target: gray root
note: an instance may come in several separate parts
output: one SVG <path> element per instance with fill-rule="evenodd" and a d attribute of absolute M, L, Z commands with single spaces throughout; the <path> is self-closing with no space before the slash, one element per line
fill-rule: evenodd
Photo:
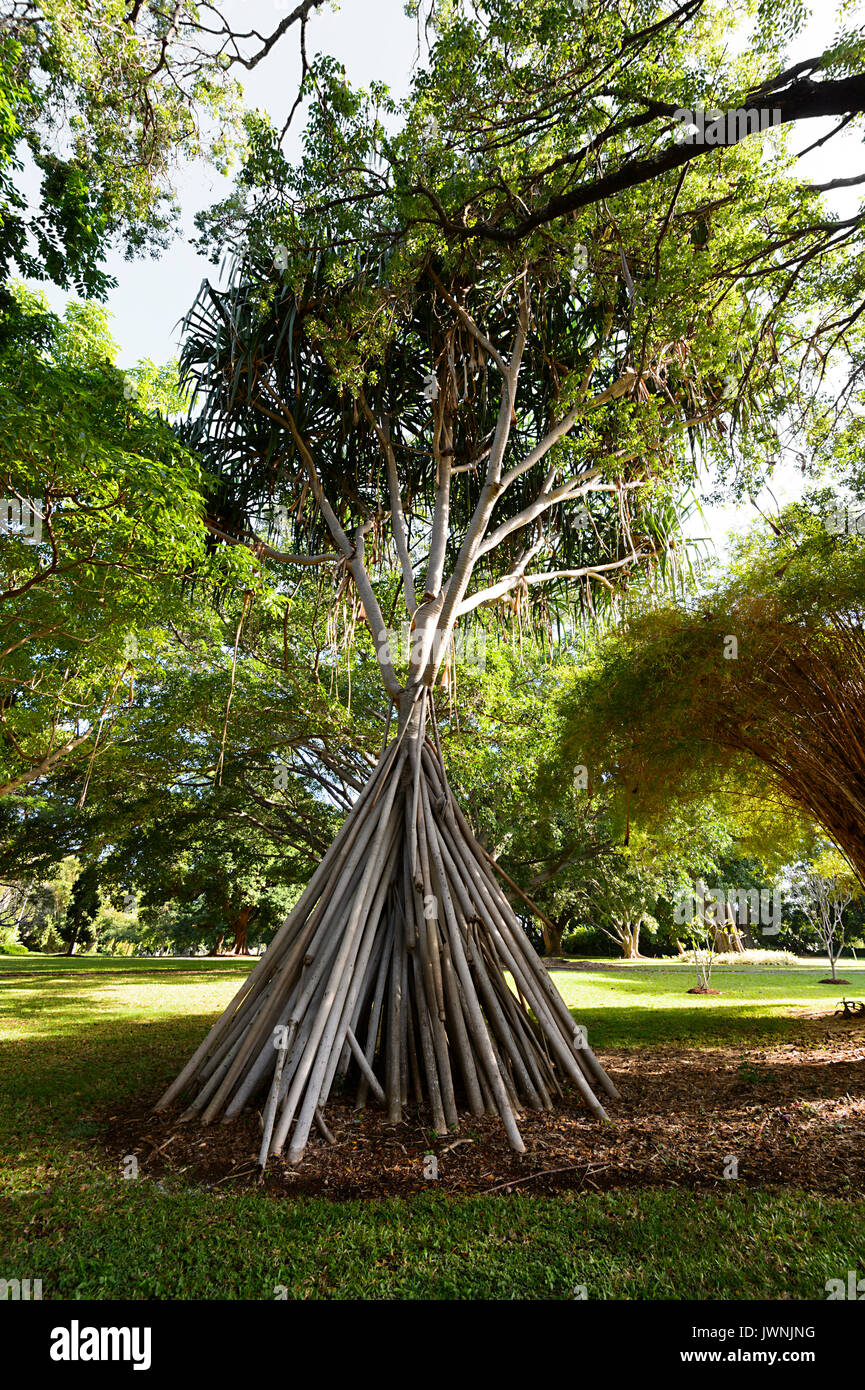
<path fill-rule="evenodd" d="M 333 1143 L 323 1112 L 334 1086 L 357 1085 L 358 1107 L 372 1098 L 396 1125 L 409 1099 L 428 1108 L 437 1133 L 458 1127 L 459 1110 L 499 1115 L 514 1151 L 526 1151 L 517 1121 L 524 1109 L 547 1110 L 570 1082 L 596 1117 L 606 1118 L 595 1087 L 615 1097 L 616 1089 L 581 1036 L 451 793 L 438 745 L 423 736 L 427 701 L 418 699 L 420 717 L 391 741 L 302 897 L 224 1013 L 155 1108 L 160 1111 L 186 1095 L 185 1119 L 228 1122 L 249 1105 L 264 1106 L 259 1165 L 288 1145 L 288 1161 L 300 1162 L 313 1126 Z"/>

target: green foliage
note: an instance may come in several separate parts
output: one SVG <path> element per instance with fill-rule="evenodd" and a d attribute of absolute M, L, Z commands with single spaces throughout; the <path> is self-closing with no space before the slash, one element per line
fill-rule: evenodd
<path fill-rule="evenodd" d="M 85 949 L 94 943 L 95 937 L 94 921 L 99 913 L 100 903 L 98 888 L 98 872 L 94 866 L 90 866 L 77 877 L 73 886 L 65 918 L 59 930 L 61 938 L 67 947 L 70 955 L 77 949 Z"/>
<path fill-rule="evenodd" d="M 322 660 L 331 610 L 315 579 L 289 597 L 259 574 L 248 606 L 233 586 L 187 588 L 172 599 L 164 619 L 141 633 L 127 656 L 133 673 L 93 759 L 68 759 L 0 809 L 0 873 L 46 875 L 63 854 L 75 854 L 81 864 L 98 863 L 103 903 L 98 949 L 127 941 L 137 950 L 214 948 L 222 937 L 224 950 L 231 950 L 244 911 L 250 946 L 267 941 L 326 847 L 380 748 L 381 727 L 374 714 L 378 698 L 368 652 L 353 650 L 337 665 Z M 129 897 L 136 899 L 138 912 L 111 917 L 109 899 L 118 911 Z M 235 663 L 234 642 L 241 616 L 242 631 Z"/>
<path fill-rule="evenodd" d="M 15 956 L 30 955 L 29 949 L 21 943 L 4 940 L 0 940 L 0 955 Z"/>
<path fill-rule="evenodd" d="M 164 248 L 179 216 L 171 182 L 180 162 L 204 155 L 224 170 L 236 137 L 238 87 L 222 62 L 197 36 L 197 6 L 183 0 L 171 18 L 150 0 L 130 7 L 121 0 L 49 0 L 38 7 L 17 5 L 3 20 L 0 35 L 0 280 L 15 270 L 28 278 L 45 279 L 87 295 L 103 296 L 113 282 L 101 266 L 111 243 L 122 245 L 127 254 Z M 29 163 L 40 185 L 35 207 L 30 207 L 20 185 Z"/>
<path fill-rule="evenodd" d="M 704 463 L 712 466 L 740 491 L 757 480 L 778 447 L 779 418 L 795 406 L 808 412 L 820 386 L 801 356 L 801 321 L 815 303 L 854 302 L 858 261 L 842 248 L 811 259 L 792 283 L 770 248 L 753 250 L 757 232 L 807 240 L 819 204 L 803 195 L 782 138 L 758 161 L 745 143 L 691 167 L 682 187 L 676 170 L 510 243 L 506 228 L 570 187 L 592 141 L 604 133 L 611 156 L 624 159 L 640 137 L 650 153 L 670 145 L 672 127 L 638 119 L 639 94 L 650 90 L 660 103 L 685 91 L 743 90 L 779 37 L 761 21 L 754 44 L 737 60 L 726 56 L 732 15 L 675 29 L 666 22 L 624 36 L 629 22 L 612 6 L 577 15 L 539 0 L 515 5 L 498 0 L 473 11 L 435 6 L 433 47 L 407 101 L 397 109 L 381 86 L 354 92 L 333 59 L 318 59 L 306 81 L 314 100 L 299 161 L 290 165 L 265 118 L 250 121 L 248 159 L 229 200 L 200 220 L 207 248 L 236 255 L 228 288 L 205 286 L 188 319 L 183 361 L 201 407 L 194 436 L 221 484 L 214 512 L 235 534 L 243 534 L 265 504 L 286 507 L 295 547 L 320 549 L 331 543 L 308 480 L 305 447 L 310 449 L 327 498 L 346 531 L 379 514 L 388 491 L 380 442 L 368 414 L 387 420 L 403 488 L 410 544 L 424 546 L 437 482 L 435 447 L 441 421 L 423 389 L 430 372 L 453 403 L 454 480 L 448 541 L 451 562 L 481 492 L 483 459 L 499 410 L 500 367 L 469 330 L 454 305 L 469 313 L 501 354 L 509 352 L 517 316 L 517 284 L 524 284 L 530 309 L 507 462 L 519 462 L 573 406 L 579 407 L 575 426 L 496 502 L 501 544 L 484 555 L 485 580 L 510 571 L 523 543 L 507 526 L 542 488 L 549 467 L 556 481 L 587 476 L 596 488 L 566 507 L 539 540 L 538 567 L 553 571 L 622 560 L 633 543 L 647 571 L 643 584 L 681 583 L 688 566 L 676 511 Z M 558 583 L 578 620 L 605 606 L 608 591 L 599 584 L 568 585 L 566 575 Z M 639 384 L 594 406 L 594 398 L 631 372 Z M 640 585 L 639 566 L 608 576 L 617 590 Z M 698 254 L 689 234 L 696 224 L 712 230 Z M 758 311 L 751 292 L 758 280 L 772 323 Z M 580 505 L 590 501 L 591 524 L 583 526 Z M 469 214 L 482 233 L 466 235 Z"/>
<path fill-rule="evenodd" d="M 693 806 L 710 800 L 717 808 L 735 808 L 741 827 L 739 846 L 772 869 L 793 861 L 814 836 L 808 813 L 810 792 L 812 817 L 819 815 L 815 786 L 804 777 L 803 765 L 785 761 L 805 717 L 819 731 L 818 703 L 834 698 L 817 676 L 818 669 L 836 673 L 838 699 L 855 702 L 859 635 L 865 607 L 865 548 L 857 537 L 831 536 L 814 513 L 801 506 L 786 513 L 776 535 L 754 530 L 744 541 L 731 574 L 679 605 L 660 605 L 631 613 L 626 628 L 605 638 L 594 666 L 577 672 L 562 706 L 564 722 L 560 751 L 566 766 L 587 762 L 614 794 L 619 818 L 652 828 L 664 822 L 676 801 Z M 800 691 L 787 688 L 787 672 L 806 672 L 813 661 L 814 720 Z M 829 745 L 820 750 L 819 736 L 808 752 L 816 767 L 828 757 Z M 725 660 L 731 636 L 736 638 L 738 656 Z M 778 655 L 787 647 L 789 668 Z"/>
<path fill-rule="evenodd" d="M 0 661 L 2 724 L 0 735 L 0 791 L 13 792 L 79 747 L 79 759 L 91 754 L 117 710 L 121 684 L 132 690 L 137 645 L 164 627 L 176 603 L 184 575 L 204 575 L 208 564 L 201 520 L 206 480 L 196 459 L 181 445 L 162 416 L 139 402 L 111 358 L 113 350 L 104 311 L 93 305 L 71 305 L 62 320 L 50 314 L 41 298 L 20 289 L 0 328 L 0 399 L 7 424 L 0 447 L 0 495 L 22 509 L 31 526 L 7 528 L 0 536 Z M 171 395 L 167 376 L 145 365 L 142 391 L 167 401 Z M 246 559 L 234 553 L 220 558 L 220 574 L 243 573 Z"/>

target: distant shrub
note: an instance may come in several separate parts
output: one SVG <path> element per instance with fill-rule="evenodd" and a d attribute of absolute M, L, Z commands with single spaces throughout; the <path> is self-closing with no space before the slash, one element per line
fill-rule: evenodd
<path fill-rule="evenodd" d="M 716 956 L 715 964 L 734 967 L 738 965 L 751 966 L 766 965 L 776 969 L 786 966 L 794 966 L 800 963 L 800 956 L 793 951 L 770 948 L 747 949 L 741 953 L 723 953 Z"/>
<path fill-rule="evenodd" d="M 566 955 L 610 957 L 621 954 L 612 941 L 599 929 L 589 926 L 576 926 L 564 932 L 562 938 L 562 949 Z"/>

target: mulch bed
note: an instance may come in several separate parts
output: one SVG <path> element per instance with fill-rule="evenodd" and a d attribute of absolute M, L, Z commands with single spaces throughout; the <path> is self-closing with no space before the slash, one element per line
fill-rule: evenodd
<path fill-rule="evenodd" d="M 522 1156 L 510 1151 L 498 1118 L 465 1116 L 459 1132 L 434 1139 L 427 1118 L 410 1110 L 405 1124 L 388 1127 L 379 1108 L 353 1113 L 350 1097 L 327 1105 L 326 1120 L 337 1143 L 330 1145 L 314 1132 L 300 1166 L 293 1168 L 280 1158 L 270 1160 L 260 1189 L 275 1196 L 320 1195 L 333 1199 L 403 1196 L 431 1190 L 462 1194 L 519 1191 L 536 1194 L 649 1187 L 730 1188 L 731 1157 L 737 1161 L 739 1185 L 767 1187 L 790 1186 L 828 1194 L 861 1193 L 865 1184 L 865 1029 L 860 1021 L 818 1014 L 797 1022 L 797 1042 L 771 1046 L 601 1050 L 600 1057 L 623 1096 L 607 1106 L 614 1124 L 598 1125 L 572 1093 L 551 1112 L 525 1112 L 519 1124 L 528 1151 Z M 254 1112 L 227 1126 L 178 1125 L 177 1114 L 156 1117 L 141 1105 L 108 1116 L 103 1142 L 116 1164 L 124 1154 L 137 1154 L 142 1175 L 157 1179 L 170 1171 L 204 1187 L 235 1191 L 259 1185 L 255 1159 L 260 1141 L 260 1118 Z M 437 1178 L 429 1161 L 433 1152 L 437 1160 Z"/>

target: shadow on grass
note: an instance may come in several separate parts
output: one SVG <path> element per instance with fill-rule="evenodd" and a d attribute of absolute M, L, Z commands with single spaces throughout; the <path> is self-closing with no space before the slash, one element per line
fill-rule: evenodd
<path fill-rule="evenodd" d="M 7 1102 L 37 1102 L 51 1111 L 85 1110 L 88 1105 L 111 1103 L 112 1098 L 125 1098 L 140 1091 L 145 1101 L 150 1093 L 164 1089 L 180 1070 L 212 1026 L 217 1013 L 193 1013 L 156 1019 L 120 1018 L 87 1021 L 71 1044 L 68 1035 L 60 1038 L 49 1036 L 0 1042 L 0 1087 Z"/>
<path fill-rule="evenodd" d="M 30 981 L 67 983 L 73 978 L 77 981 L 90 975 L 94 980 L 111 980 L 126 983 L 132 978 L 136 981 L 165 976 L 180 979 L 187 977 L 201 980 L 227 978 L 237 978 L 239 982 L 255 962 L 239 961 L 230 965 L 215 965 L 209 969 L 203 970 L 187 965 L 182 968 L 169 968 L 150 965 L 147 969 L 131 970 L 114 966 L 110 969 L 90 968 L 76 969 L 72 971 L 50 968 L 21 971 L 7 970 L 0 971 L 0 981 L 14 980 L 19 985 Z"/>
<path fill-rule="evenodd" d="M 86 1208 L 75 1191 L 27 1196 L 9 1219 L 9 1257 L 15 1269 L 40 1271 L 46 1298 L 273 1299 L 281 1288 L 291 1298 L 572 1300 L 581 1284 L 591 1299 L 719 1298 L 824 1298 L 827 1279 L 854 1267 L 865 1227 L 865 1204 L 813 1199 L 805 1209 L 797 1194 L 775 1196 L 722 1194 L 710 1202 L 683 1192 L 582 1196 L 579 1201 L 501 1197 L 452 1200 L 426 1194 L 408 1201 L 358 1202 L 337 1207 L 318 1199 L 275 1204 L 254 1195 L 216 1198 L 211 1194 L 159 1193 L 151 1184 L 119 1183 L 112 1189 L 91 1189 Z"/>

